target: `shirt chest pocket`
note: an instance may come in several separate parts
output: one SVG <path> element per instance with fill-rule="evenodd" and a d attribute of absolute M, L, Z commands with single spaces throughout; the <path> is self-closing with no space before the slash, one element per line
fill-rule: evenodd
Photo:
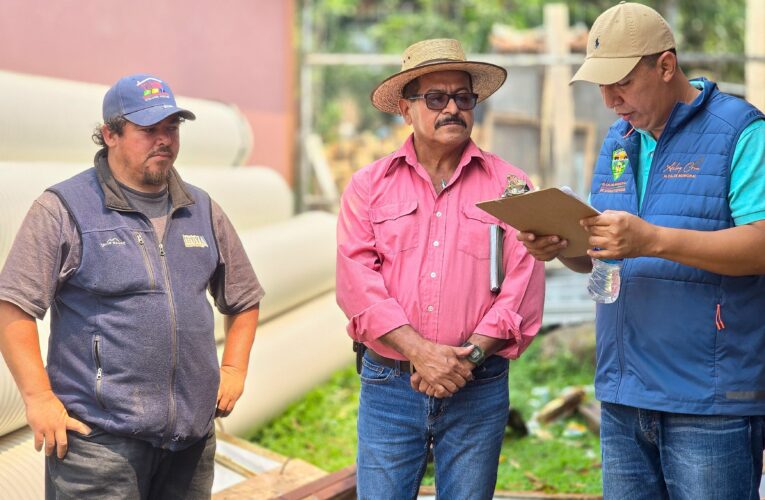
<path fill-rule="evenodd" d="M 418 244 L 418 237 L 419 223 L 417 215 L 417 200 L 402 202 L 375 207 L 370 210 L 370 215 L 377 248 L 383 254 L 394 254 L 415 248 Z"/>
<path fill-rule="evenodd" d="M 459 222 L 458 245 L 459 250 L 478 259 L 489 259 L 490 255 L 490 226 L 493 224 L 500 224 L 498 220 L 486 212 L 473 205 L 465 205 L 460 212 Z"/>

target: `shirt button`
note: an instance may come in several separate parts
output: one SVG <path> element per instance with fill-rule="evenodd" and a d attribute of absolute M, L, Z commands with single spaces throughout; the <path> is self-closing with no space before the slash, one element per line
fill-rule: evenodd
<path fill-rule="evenodd" d="M 436 278 L 437 275 L 436 272 L 431 272 L 430 275 L 431 278 Z"/>
<path fill-rule="evenodd" d="M 432 312 L 434 309 L 435 308 L 431 305 L 427 306 L 427 312 Z"/>
<path fill-rule="evenodd" d="M 433 246 L 438 247 L 440 243 L 438 242 L 440 241 L 434 241 L 433 244 Z"/>
<path fill-rule="evenodd" d="M 442 215 L 441 211 L 437 211 L 435 215 L 437 216 L 435 217 L 441 217 Z"/>

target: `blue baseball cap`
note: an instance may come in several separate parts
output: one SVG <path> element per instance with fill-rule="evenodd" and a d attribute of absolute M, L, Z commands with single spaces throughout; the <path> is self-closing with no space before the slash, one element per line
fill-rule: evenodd
<path fill-rule="evenodd" d="M 160 79 L 148 74 L 136 74 L 123 77 L 114 84 L 105 94 L 103 102 L 103 117 L 104 121 L 117 117 L 122 117 L 139 126 L 151 126 L 174 114 L 178 114 L 187 120 L 195 120 L 195 116 L 192 112 L 178 107 L 170 87 Z"/>

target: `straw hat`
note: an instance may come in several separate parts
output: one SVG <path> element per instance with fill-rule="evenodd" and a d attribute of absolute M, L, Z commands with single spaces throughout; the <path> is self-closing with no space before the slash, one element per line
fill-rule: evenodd
<path fill-rule="evenodd" d="M 398 101 L 403 97 L 402 92 L 406 84 L 419 77 L 429 73 L 455 70 L 470 73 L 472 80 L 473 92 L 477 94 L 479 103 L 491 95 L 504 83 L 507 73 L 504 68 L 489 63 L 466 61 L 464 52 L 459 41 L 450 39 L 432 39 L 422 41 L 409 46 L 403 53 L 401 71 L 386 79 L 375 88 L 370 97 L 374 106 L 381 111 L 395 114 L 399 113 Z"/>

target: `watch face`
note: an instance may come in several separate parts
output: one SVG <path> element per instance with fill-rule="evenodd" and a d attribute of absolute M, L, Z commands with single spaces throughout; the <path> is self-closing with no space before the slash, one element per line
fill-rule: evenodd
<path fill-rule="evenodd" d="M 473 344 L 473 349 L 467 358 L 474 364 L 479 365 L 484 361 L 484 353 L 481 347 Z"/>
<path fill-rule="evenodd" d="M 469 360 L 472 362 L 477 363 L 481 358 L 481 353 L 479 349 L 480 348 L 474 348 L 471 352 L 469 356 Z"/>

